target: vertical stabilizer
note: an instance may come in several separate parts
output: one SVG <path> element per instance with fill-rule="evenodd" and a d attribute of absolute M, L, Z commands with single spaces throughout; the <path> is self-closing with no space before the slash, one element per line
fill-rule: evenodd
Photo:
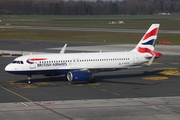
<path fill-rule="evenodd" d="M 154 52 L 153 52 L 154 50 L 156 41 L 159 28 L 160 24 L 152 24 L 145 34 L 144 35 L 140 41 L 137 45 L 132 51 L 134 52 L 143 53 L 149 53 L 153 56 L 154 56 Z"/>

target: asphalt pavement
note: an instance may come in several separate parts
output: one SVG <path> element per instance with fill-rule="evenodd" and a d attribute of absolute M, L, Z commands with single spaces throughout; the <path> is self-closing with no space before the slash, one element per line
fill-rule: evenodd
<path fill-rule="evenodd" d="M 0 57 L 0 117 L 1 120 L 7 120 L 12 119 L 17 120 L 22 119 L 27 120 L 36 119 L 51 120 L 49 119 L 58 120 L 60 119 L 65 120 L 108 120 L 110 119 L 117 120 L 121 119 L 126 120 L 132 119 L 150 120 L 154 119 L 163 120 L 180 120 L 180 104 L 179 100 L 180 92 L 179 82 L 180 75 L 179 68 L 180 70 L 179 62 L 180 56 L 175 54 L 169 54 L 168 52 L 174 52 L 178 54 L 179 50 L 177 46 L 166 46 L 162 48 L 158 48 L 159 50 L 164 51 L 165 55 L 158 59 L 154 60 L 153 64 L 149 67 L 138 69 L 132 69 L 109 72 L 104 72 L 95 74 L 96 81 L 92 83 L 87 82 L 77 83 L 71 83 L 67 81 L 65 76 L 47 77 L 39 75 L 31 77 L 33 84 L 29 85 L 27 83 L 27 76 L 13 75 L 9 74 L 4 71 L 4 67 L 16 57 L 8 56 Z M 59 52 L 65 43 L 66 42 L 50 41 L 34 41 L 8 40 L 1 40 L 0 49 L 4 52 L 17 52 L 19 53 L 23 51 L 25 53 L 32 52 L 36 53 L 37 52 L 46 53 Z M 104 50 L 102 51 L 114 51 L 118 50 L 120 46 L 122 52 L 123 46 L 117 45 L 108 45 L 105 43 L 77 43 L 69 42 L 66 53 L 67 52 L 99 51 L 98 47 Z M 134 45 L 124 45 L 124 50 L 133 48 Z"/>

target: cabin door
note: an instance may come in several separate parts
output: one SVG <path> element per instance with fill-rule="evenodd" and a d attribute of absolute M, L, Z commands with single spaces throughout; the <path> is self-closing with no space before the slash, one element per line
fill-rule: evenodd
<path fill-rule="evenodd" d="M 138 60 L 138 58 L 137 54 L 133 54 L 133 64 L 137 64 Z"/>
<path fill-rule="evenodd" d="M 34 62 L 30 64 L 30 69 L 35 69 L 36 68 L 36 64 L 38 63 Z"/>

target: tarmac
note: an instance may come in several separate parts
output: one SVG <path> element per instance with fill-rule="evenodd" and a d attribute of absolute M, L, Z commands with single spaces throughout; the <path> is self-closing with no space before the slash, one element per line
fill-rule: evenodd
<path fill-rule="evenodd" d="M 66 42 L 50 41 L 39 41 L 27 40 L 22 42 L 21 40 L 1 40 L 0 48 L 3 53 L 10 53 L 0 57 L 0 118 L 2 120 L 11 120 L 9 119 L 17 120 L 21 119 L 28 120 L 95 120 L 110 120 L 108 119 L 117 120 L 121 119 L 124 120 L 145 120 L 143 119 L 152 120 L 152 119 L 159 120 L 180 120 L 180 91 L 179 82 L 180 74 L 179 70 L 180 68 L 179 63 L 180 55 L 179 57 L 180 50 L 179 46 L 169 45 L 158 45 L 155 50 L 164 54 L 161 58 L 154 60 L 153 64 L 149 67 L 138 69 L 132 69 L 109 72 L 104 72 L 96 74 L 95 75 L 96 82 L 92 83 L 87 82 L 75 83 L 69 83 L 64 76 L 49 77 L 41 76 L 33 76 L 32 78 L 33 84 L 30 85 L 26 84 L 27 80 L 27 76 L 12 75 L 5 72 L 4 67 L 13 60 L 16 56 L 9 56 L 12 54 L 29 54 L 31 51 L 33 54 L 40 53 L 50 53 L 59 52 L 65 43 Z M 109 45 L 106 43 L 88 43 L 78 42 L 80 43 L 69 42 L 67 48 L 67 52 L 78 52 L 121 51 L 128 51 L 135 47 L 135 45 Z"/>

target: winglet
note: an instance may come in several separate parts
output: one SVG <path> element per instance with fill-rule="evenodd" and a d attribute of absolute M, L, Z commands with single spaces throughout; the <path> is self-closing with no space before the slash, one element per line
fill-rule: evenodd
<path fill-rule="evenodd" d="M 64 53 L 66 49 L 67 43 L 63 46 L 63 47 L 60 52 L 60 54 L 64 54 Z"/>

